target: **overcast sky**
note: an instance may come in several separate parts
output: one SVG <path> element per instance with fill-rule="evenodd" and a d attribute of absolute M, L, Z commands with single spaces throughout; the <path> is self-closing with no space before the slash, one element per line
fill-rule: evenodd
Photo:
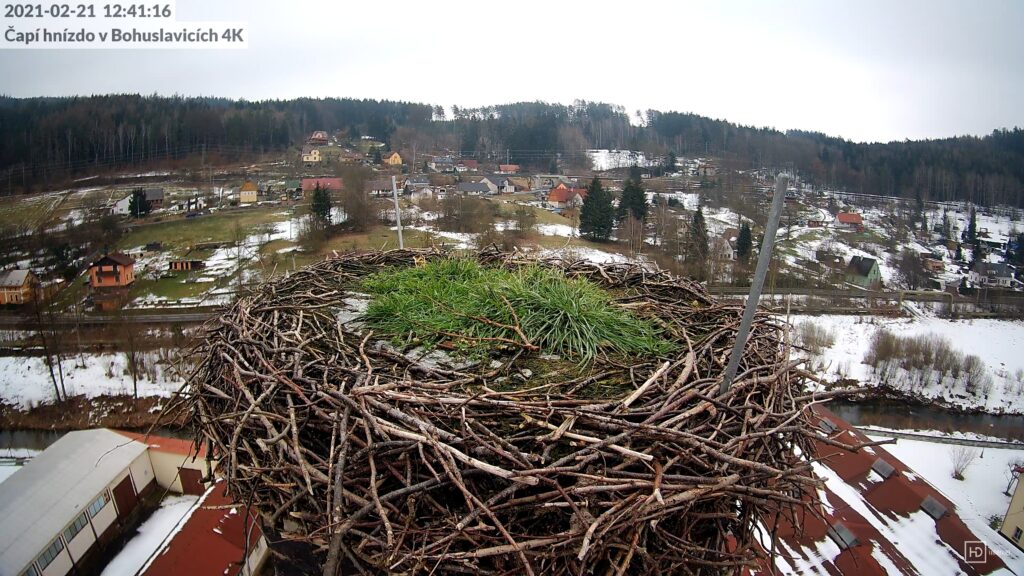
<path fill-rule="evenodd" d="M 361 97 L 468 106 L 537 100 L 568 103 L 580 98 L 623 105 L 631 113 L 648 109 L 685 111 L 751 125 L 813 130 L 860 141 L 882 141 L 990 133 L 995 128 L 1024 126 L 1024 2 L 1018 0 L 926 1 L 660 2 L 641 0 L 614 3 L 614 10 L 601 3 L 556 0 L 500 2 L 429 0 L 373 2 L 302 0 L 177 0 L 178 20 L 230 20 L 248 22 L 249 46 L 245 51 L 163 50 L 0 51 L 0 92 L 15 96 L 89 94 L 119 92 L 225 96 L 234 98 Z"/>

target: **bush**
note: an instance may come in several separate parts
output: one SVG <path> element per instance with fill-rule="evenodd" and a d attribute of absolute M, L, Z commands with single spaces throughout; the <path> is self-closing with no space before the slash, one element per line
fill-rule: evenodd
<path fill-rule="evenodd" d="M 829 328 L 822 327 L 811 321 L 807 321 L 800 323 L 797 327 L 797 336 L 800 342 L 812 353 L 816 355 L 820 355 L 824 349 L 832 346 L 835 342 L 835 332 Z"/>

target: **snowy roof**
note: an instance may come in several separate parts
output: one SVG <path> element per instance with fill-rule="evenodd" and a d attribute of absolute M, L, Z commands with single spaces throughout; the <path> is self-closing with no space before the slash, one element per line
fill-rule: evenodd
<path fill-rule="evenodd" d="M 984 542 L 986 535 L 973 532 L 958 515 L 954 503 L 896 458 L 878 446 L 851 452 L 822 441 L 814 441 L 814 474 L 825 482 L 817 494 L 822 506 L 817 511 L 797 510 L 792 516 L 781 514 L 776 526 L 779 539 L 774 568 L 786 574 L 912 575 L 927 574 L 1010 574 L 1003 560 L 989 547 L 984 562 L 968 563 L 964 557 L 966 542 Z M 869 438 L 823 407 L 815 405 L 811 415 L 812 425 L 821 430 L 833 430 L 823 436 L 848 445 L 870 442 Z M 766 514 L 762 520 L 770 533 L 774 519 L 773 514 Z M 760 566 L 753 574 L 773 574 L 771 566 Z M 886 477 L 878 471 L 892 467 L 893 471 Z M 811 494 L 805 492 L 804 499 L 809 501 Z"/>
<path fill-rule="evenodd" d="M 226 576 L 235 576 L 243 570 L 238 560 L 254 549 L 262 534 L 256 515 L 252 512 L 246 514 L 247 508 L 236 503 L 226 491 L 226 483 L 219 482 L 207 490 L 183 526 L 157 550 L 152 555 L 153 561 L 141 571 L 144 576 L 154 576 L 188 574 L 222 574 Z M 246 535 L 250 541 L 246 547 Z"/>
<path fill-rule="evenodd" d="M 0 573 L 16 573 L 21 570 L 48 546 L 50 542 L 90 504 L 92 500 L 139 456 L 148 450 L 145 445 L 105 429 L 95 429 L 68 433 L 24 466 L 0 485 Z"/>
<path fill-rule="evenodd" d="M 29 270 L 23 270 L 17 269 L 0 272 L 0 287 L 7 288 L 15 288 L 23 286 L 31 273 Z"/>

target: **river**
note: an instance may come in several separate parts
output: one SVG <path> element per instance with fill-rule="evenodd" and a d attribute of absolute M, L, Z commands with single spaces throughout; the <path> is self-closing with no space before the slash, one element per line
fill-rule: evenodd
<path fill-rule="evenodd" d="M 1024 416 L 1016 415 L 963 414 L 929 406 L 914 406 L 892 401 L 874 401 L 859 403 L 833 401 L 826 406 L 836 414 L 855 426 L 874 426 L 900 430 L 936 430 L 944 432 L 971 432 L 1010 441 L 1024 442 Z"/>

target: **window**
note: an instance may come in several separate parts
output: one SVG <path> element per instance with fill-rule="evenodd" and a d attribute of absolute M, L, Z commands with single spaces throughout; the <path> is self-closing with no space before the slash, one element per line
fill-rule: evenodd
<path fill-rule="evenodd" d="M 64 547 L 63 543 L 60 538 L 56 538 L 37 559 L 38 564 L 44 571 L 49 565 L 60 553 Z"/>
<path fill-rule="evenodd" d="M 39 576 L 39 572 L 34 565 L 30 565 L 26 570 L 21 573 L 21 576 Z"/>
<path fill-rule="evenodd" d="M 1020 527 L 1015 527 L 1013 535 L 1013 539 L 1019 541 L 1024 533 Z"/>
<path fill-rule="evenodd" d="M 947 511 L 946 507 L 930 496 L 926 496 L 920 507 L 935 520 L 939 520 L 945 515 Z"/>
<path fill-rule="evenodd" d="M 872 466 L 872 470 L 879 474 L 884 479 L 889 478 L 895 471 L 894 467 L 883 459 L 879 458 L 874 463 Z"/>
<path fill-rule="evenodd" d="M 836 543 L 839 548 L 844 550 L 850 548 L 859 544 L 859 540 L 856 537 L 842 522 L 837 522 L 829 527 L 826 534 Z"/>
<path fill-rule="evenodd" d="M 86 512 L 83 511 L 65 530 L 63 534 L 66 542 L 71 542 L 74 538 L 88 523 Z"/>
<path fill-rule="evenodd" d="M 87 511 L 90 518 L 95 517 L 98 512 L 110 501 L 105 491 L 88 507 Z"/>

